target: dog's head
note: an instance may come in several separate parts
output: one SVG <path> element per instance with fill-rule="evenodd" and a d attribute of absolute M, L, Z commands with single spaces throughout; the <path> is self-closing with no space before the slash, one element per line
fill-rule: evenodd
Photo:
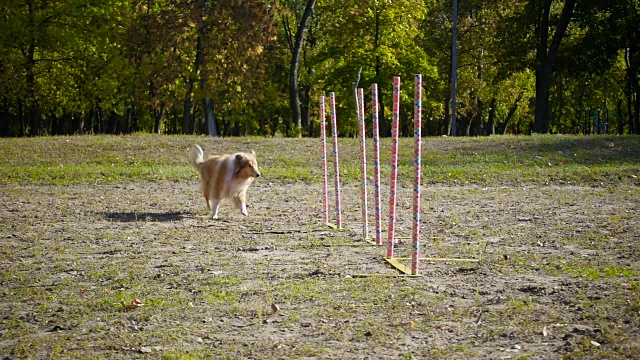
<path fill-rule="evenodd" d="M 247 179 L 252 178 L 260 177 L 260 173 L 258 169 L 258 165 L 255 152 L 252 149 L 251 153 L 238 153 L 235 158 L 237 166 L 235 174 L 239 177 Z"/>

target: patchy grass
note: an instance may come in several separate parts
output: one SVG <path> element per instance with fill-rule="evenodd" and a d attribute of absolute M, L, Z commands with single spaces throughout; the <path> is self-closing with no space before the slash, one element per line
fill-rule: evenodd
<path fill-rule="evenodd" d="M 187 162 L 189 147 L 195 143 L 201 144 L 207 154 L 215 154 L 254 150 L 258 153 L 258 159 L 264 170 L 264 176 L 271 181 L 282 182 L 298 181 L 308 183 L 320 183 L 322 174 L 319 139 L 247 138 L 242 139 L 183 136 L 139 135 L 124 136 L 94 136 L 50 137 L 15 139 L 0 139 L 3 155 L 0 161 L 0 181 L 14 183 L 59 184 L 83 183 L 87 184 L 120 183 L 139 181 L 183 180 L 193 178 L 195 174 Z M 497 185 L 502 184 L 570 184 L 579 185 L 598 184 L 638 184 L 640 172 L 640 142 L 634 136 L 605 136 L 599 137 L 561 136 L 506 137 L 498 136 L 481 138 L 425 138 L 423 152 L 423 176 L 425 183 Z M 342 180 L 347 183 L 359 183 L 359 142 L 355 139 L 340 139 L 340 156 Z M 402 138 L 399 147 L 399 181 L 409 184 L 412 176 L 412 138 Z M 390 139 L 381 139 L 381 160 L 383 173 L 389 173 Z M 332 151 L 328 151 L 329 169 L 333 170 Z M 373 168 L 370 161 L 369 172 L 372 176 Z"/>
<path fill-rule="evenodd" d="M 127 136 L 61 137 L 0 140 L 0 343 L 0 358 L 25 359 L 53 358 L 130 359 L 358 358 L 401 359 L 591 358 L 626 359 L 640 356 L 640 259 L 638 254 L 640 187 L 640 143 L 636 137 L 581 137 L 555 136 L 425 139 L 422 236 L 421 250 L 423 257 L 477 259 L 475 263 L 423 260 L 420 278 L 401 278 L 383 259 L 385 247 L 361 246 L 358 141 L 340 138 L 343 187 L 344 230 L 336 231 L 322 226 L 321 171 L 318 139 L 212 138 L 191 136 L 139 135 Z M 212 221 L 197 190 L 197 177 L 186 161 L 190 145 L 200 143 L 208 154 L 255 149 L 263 176 L 249 190 L 249 217 L 243 217 L 227 203 L 221 207 L 221 220 Z M 411 235 L 411 139 L 401 139 L 397 236 Z M 383 214 L 388 204 L 388 150 L 383 153 Z M 411 255 L 410 239 L 398 239 L 396 255 Z"/>

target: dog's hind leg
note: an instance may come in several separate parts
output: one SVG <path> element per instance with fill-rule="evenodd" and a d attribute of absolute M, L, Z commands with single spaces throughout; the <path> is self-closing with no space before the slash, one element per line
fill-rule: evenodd
<path fill-rule="evenodd" d="M 211 203 L 212 219 L 218 219 L 219 200 L 217 199 L 211 199 L 210 201 Z M 209 205 L 209 202 L 208 203 Z"/>

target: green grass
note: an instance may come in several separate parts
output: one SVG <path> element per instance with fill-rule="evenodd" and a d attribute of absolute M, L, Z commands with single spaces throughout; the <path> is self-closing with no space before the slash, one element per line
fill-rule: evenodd
<path fill-rule="evenodd" d="M 126 136 L 77 136 L 0 139 L 0 181 L 8 183 L 59 184 L 93 184 L 167 180 L 174 181 L 195 178 L 195 172 L 187 163 L 189 147 L 195 143 L 202 144 L 206 154 L 255 150 L 265 179 L 272 182 L 291 182 L 320 183 L 322 178 L 319 139 L 248 138 L 240 140 L 232 138 L 211 138 L 199 136 L 164 136 L 137 134 Z M 640 173 L 640 138 L 632 136 L 548 136 L 525 137 L 500 136 L 477 138 L 424 138 L 423 153 L 423 182 L 427 184 L 555 184 L 596 185 L 625 183 L 638 184 Z M 359 144 L 357 139 L 342 138 L 340 142 L 341 179 L 346 183 L 358 183 L 360 178 Z M 412 138 L 404 138 L 400 140 L 399 161 L 399 180 L 407 184 L 411 182 L 413 169 Z M 390 139 L 386 138 L 381 140 L 381 170 L 385 182 L 389 172 Z M 333 174 L 332 152 L 328 151 L 329 175 Z M 370 146 L 368 172 L 372 176 L 373 168 Z"/>

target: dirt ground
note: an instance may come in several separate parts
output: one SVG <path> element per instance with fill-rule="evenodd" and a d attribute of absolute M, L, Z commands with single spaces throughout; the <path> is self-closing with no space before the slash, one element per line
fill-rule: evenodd
<path fill-rule="evenodd" d="M 419 278 L 402 277 L 384 261 L 385 247 L 361 246 L 360 188 L 350 185 L 343 189 L 345 230 L 335 231 L 322 225 L 322 201 L 320 185 L 273 183 L 261 177 L 249 190 L 249 217 L 244 217 L 227 203 L 221 207 L 220 220 L 210 219 L 195 179 L 191 181 L 105 185 L 0 185 L 1 250 L 0 307 L 0 358 L 166 358 L 372 359 L 465 358 L 481 359 L 640 358 L 640 229 L 639 225 L 640 189 L 635 187 L 528 186 L 524 187 L 430 186 L 423 188 L 422 257 L 475 259 L 479 262 L 422 261 Z M 411 189 L 403 188 L 399 191 L 397 236 L 411 236 Z M 397 256 L 409 255 L 410 239 L 399 239 Z M 383 211 L 387 215 L 388 197 L 383 196 Z M 375 225 L 371 215 L 369 232 L 374 233 Z"/>

